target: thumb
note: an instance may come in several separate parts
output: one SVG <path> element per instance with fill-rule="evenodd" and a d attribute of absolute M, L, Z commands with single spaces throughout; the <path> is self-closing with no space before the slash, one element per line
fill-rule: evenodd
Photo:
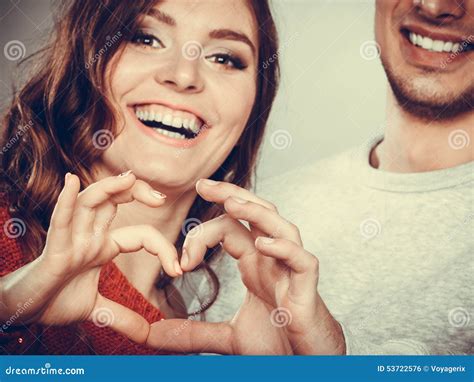
<path fill-rule="evenodd" d="M 93 322 L 96 326 L 103 327 L 107 326 L 108 327 L 120 334 L 139 344 L 144 344 L 148 336 L 150 329 L 150 325 L 144 317 L 132 310 L 124 306 L 104 297 L 98 294 L 95 306 L 88 320 Z"/>
<path fill-rule="evenodd" d="M 150 332 L 147 340 L 146 345 L 153 348 L 167 352 L 186 353 L 202 353 L 233 354 L 232 337 L 232 328 L 227 322 L 215 323 L 196 321 L 189 319 L 169 319 L 156 322 L 151 325 Z"/>

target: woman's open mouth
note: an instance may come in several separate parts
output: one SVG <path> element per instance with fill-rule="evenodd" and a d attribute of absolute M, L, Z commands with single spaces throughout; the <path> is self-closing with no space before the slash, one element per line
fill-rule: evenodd
<path fill-rule="evenodd" d="M 139 121 L 154 132 L 169 138 L 179 140 L 195 140 L 207 126 L 202 119 L 192 113 L 185 111 L 175 110 L 163 105 L 152 104 L 146 105 L 134 105 L 134 111 L 136 116 Z"/>

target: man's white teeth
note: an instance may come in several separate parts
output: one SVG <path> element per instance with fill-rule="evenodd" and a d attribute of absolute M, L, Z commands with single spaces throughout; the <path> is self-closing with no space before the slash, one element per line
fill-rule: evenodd
<path fill-rule="evenodd" d="M 175 116 L 169 112 L 164 113 L 152 110 L 140 109 L 136 109 L 135 112 L 138 119 L 142 121 L 153 121 L 160 122 L 164 125 L 176 128 L 183 128 L 187 129 L 191 131 L 195 134 L 199 133 L 202 123 L 197 120 L 196 121 L 196 117 L 191 117 L 187 118 L 179 116 Z"/>
<path fill-rule="evenodd" d="M 456 53 L 461 50 L 461 44 L 459 43 L 448 41 L 434 40 L 428 37 L 424 37 L 420 35 L 410 31 L 409 38 L 411 43 L 426 50 L 436 52 L 449 52 Z"/>

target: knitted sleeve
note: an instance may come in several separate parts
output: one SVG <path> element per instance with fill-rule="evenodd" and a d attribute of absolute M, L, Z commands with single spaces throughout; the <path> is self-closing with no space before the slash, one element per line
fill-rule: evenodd
<path fill-rule="evenodd" d="M 0 193 L 0 278 L 18 269 L 25 265 L 18 242 L 25 231 L 26 227 L 21 219 L 11 217 L 9 211 L 4 195 Z M 0 354 L 29 354 L 35 352 L 31 345 L 35 343 L 39 332 L 39 327 L 36 325 L 31 325 L 25 326 L 19 325 L 19 319 L 23 311 L 27 310 L 32 301 L 28 300 L 18 305 L 18 309 L 4 322 L 0 322 Z M 0 289 L 0 305 L 4 302 L 3 290 Z M 31 299 L 35 296 L 32 294 Z"/>

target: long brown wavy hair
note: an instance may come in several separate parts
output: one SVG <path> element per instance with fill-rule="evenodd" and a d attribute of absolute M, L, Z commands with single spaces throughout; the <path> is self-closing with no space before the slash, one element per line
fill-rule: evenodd
<path fill-rule="evenodd" d="M 1 184 L 12 214 L 24 221 L 27 231 L 19 243 L 26 261 L 30 261 L 40 255 L 44 246 L 50 219 L 58 196 L 63 186 L 64 174 L 69 171 L 79 176 L 83 189 L 92 183 L 90 169 L 104 152 L 93 144 L 94 133 L 100 129 L 108 129 L 114 136 L 117 132 L 117 124 L 112 105 L 106 96 L 107 82 L 106 71 L 107 65 L 123 46 L 135 36 L 141 15 L 147 13 L 159 1 L 135 0 L 77 0 L 60 2 L 53 32 L 47 45 L 20 64 L 34 63 L 33 72 L 14 97 L 4 119 L 3 145 L 10 143 L 9 150 L 3 150 Z M 254 173 L 258 152 L 279 80 L 278 51 L 277 33 L 267 0 L 248 0 L 258 25 L 258 57 L 257 90 L 254 106 L 241 138 L 224 162 L 211 178 L 217 180 L 224 180 L 246 188 L 250 187 Z M 221 214 L 220 208 L 197 197 L 187 217 L 207 221 Z M 207 263 L 216 251 L 209 250 L 202 267 L 207 271 L 213 285 L 213 294 L 202 310 L 207 309 L 217 297 L 219 286 L 218 279 Z M 162 274 L 156 285 L 166 291 L 171 279 Z M 179 253 L 184 241 L 182 233 L 175 243 Z M 272 65 L 263 64 L 272 57 Z"/>

